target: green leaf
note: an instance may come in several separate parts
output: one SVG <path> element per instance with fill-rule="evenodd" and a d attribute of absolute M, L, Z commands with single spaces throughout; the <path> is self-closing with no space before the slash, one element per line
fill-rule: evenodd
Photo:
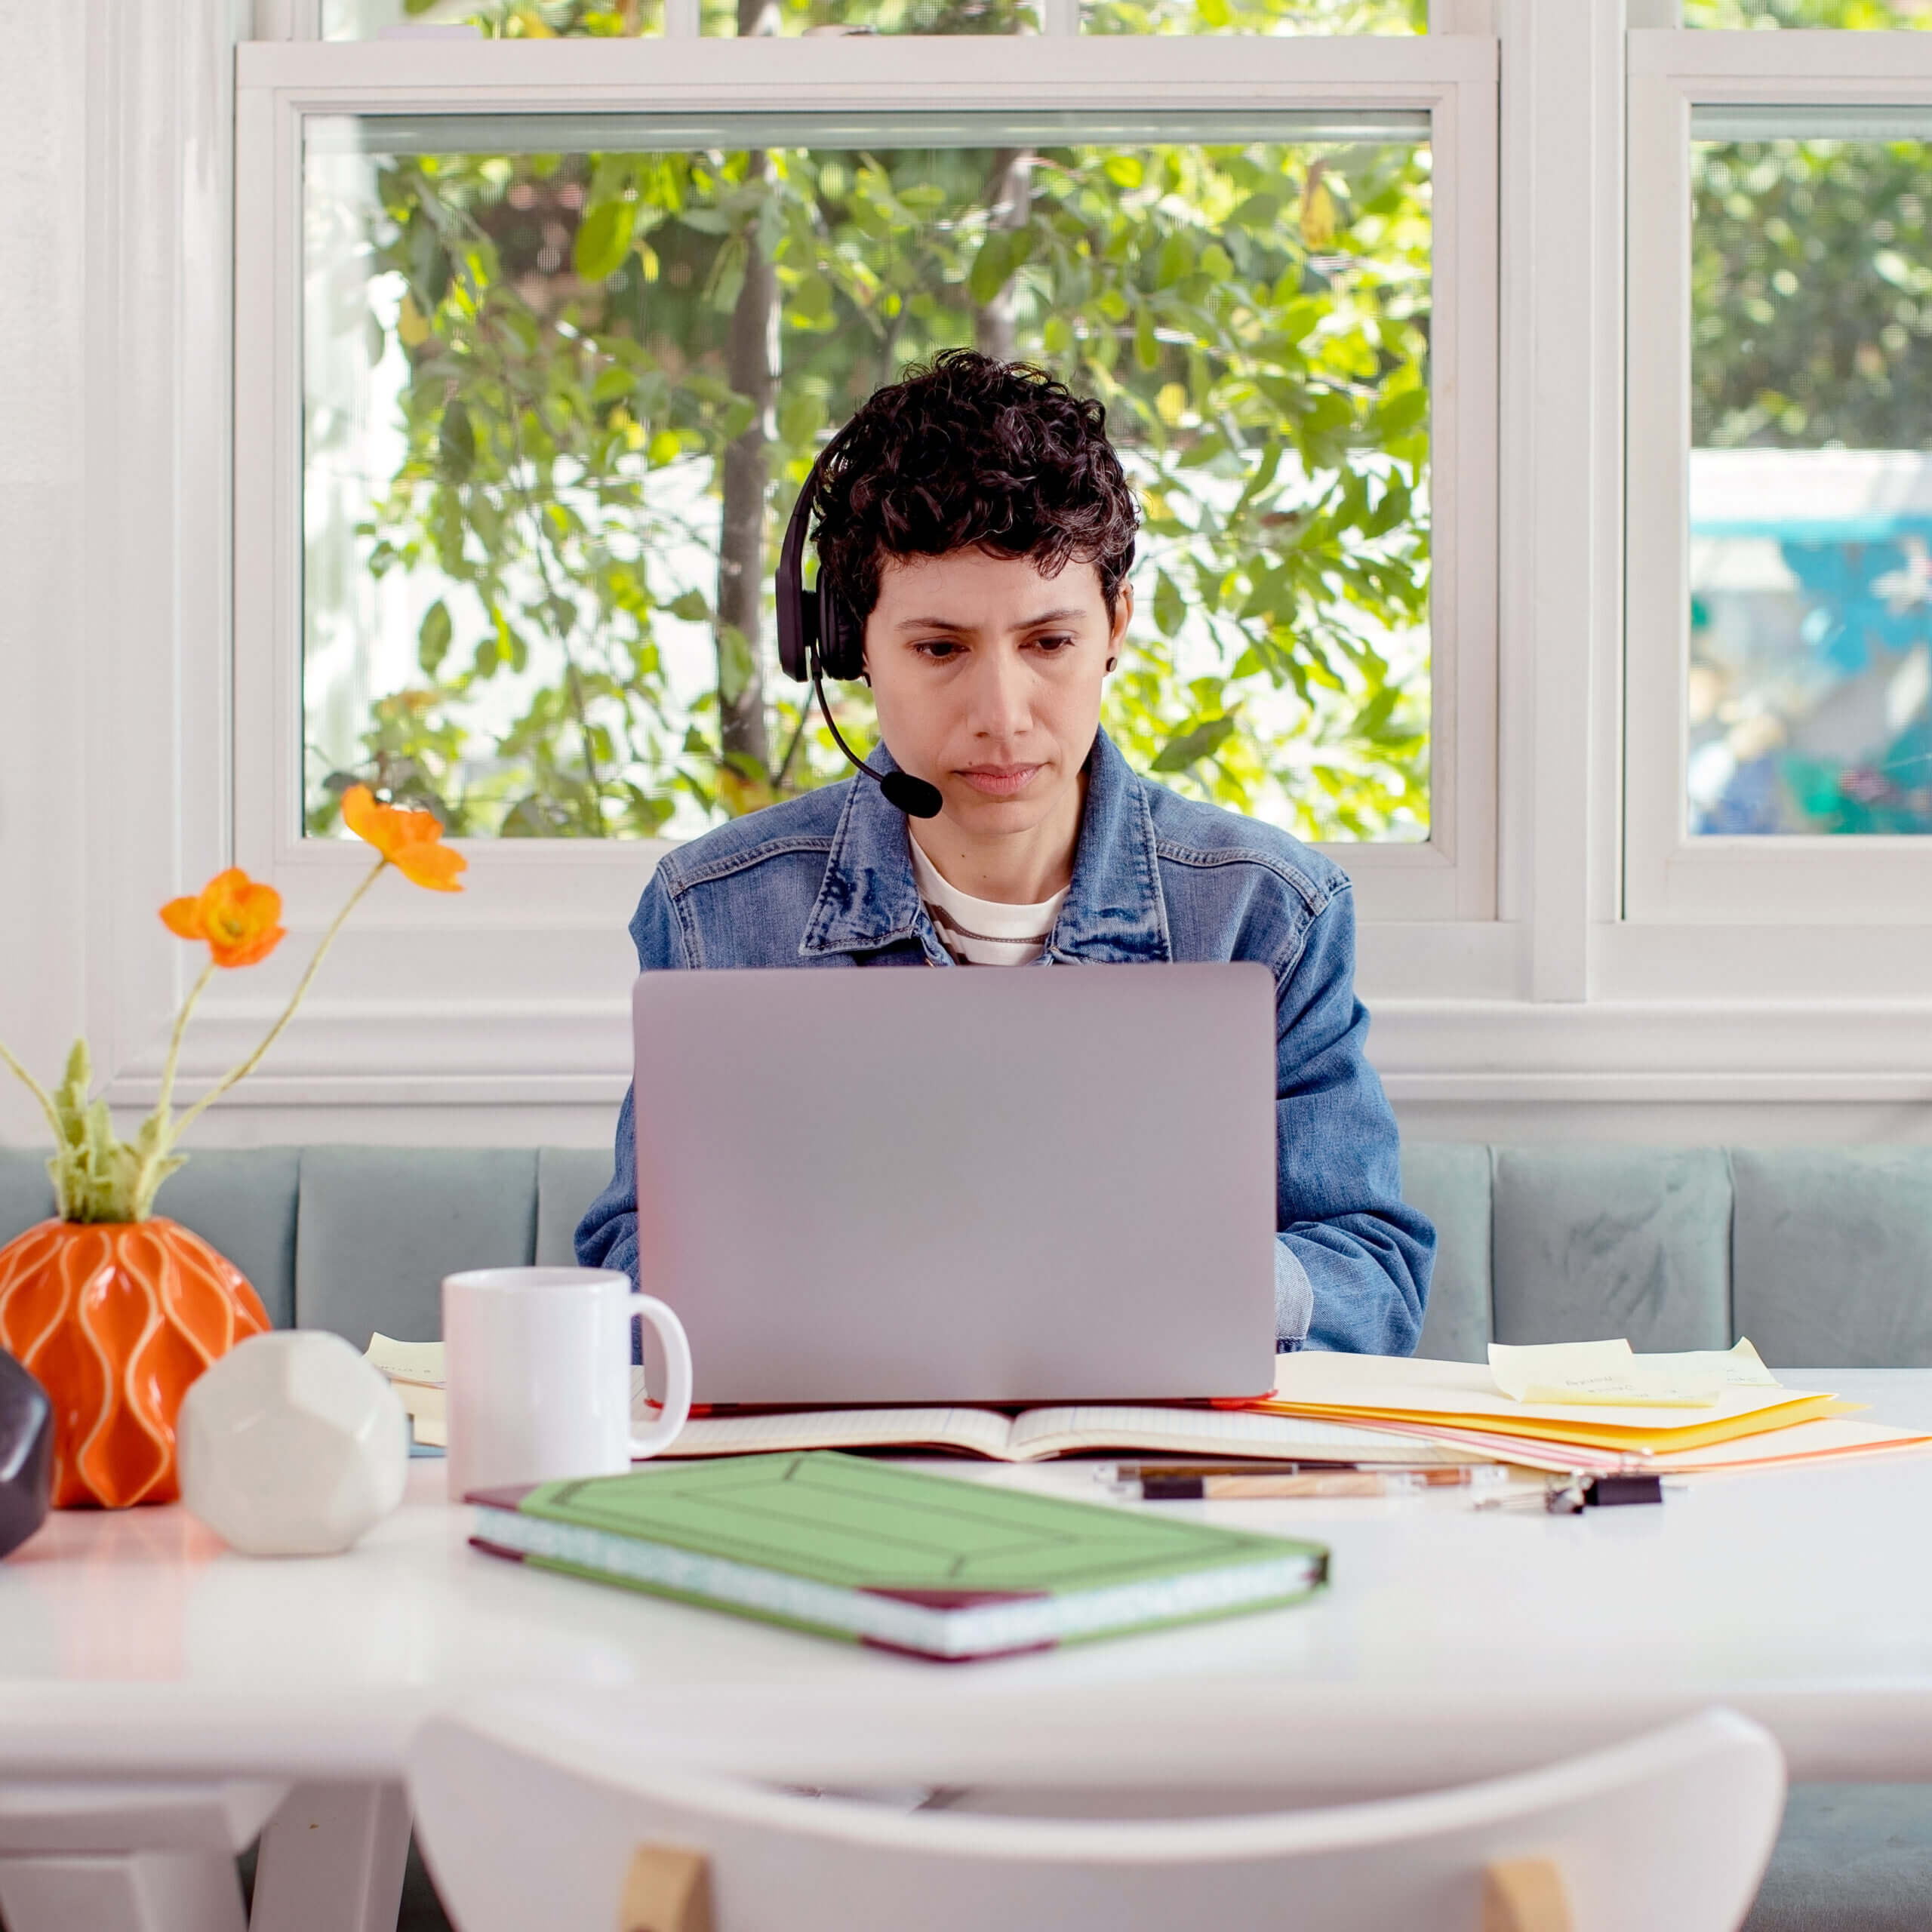
<path fill-rule="evenodd" d="M 634 782 L 626 780 L 623 786 L 630 803 L 626 816 L 639 836 L 654 837 L 675 811 L 675 801 L 669 798 L 651 796 Z"/>
<path fill-rule="evenodd" d="M 710 607 L 703 594 L 694 589 L 683 592 L 672 601 L 668 608 L 672 616 L 688 622 L 709 622 L 711 616 Z"/>
<path fill-rule="evenodd" d="M 721 700 L 728 705 L 735 703 L 751 682 L 756 672 L 756 662 L 749 643 L 743 632 L 734 625 L 724 624 L 718 628 L 718 692 Z"/>
<path fill-rule="evenodd" d="M 1173 736 L 1152 761 L 1151 769 L 1158 773 L 1179 772 L 1216 752 L 1236 728 L 1236 718 L 1224 716 L 1209 719 Z"/>
<path fill-rule="evenodd" d="M 438 458 L 439 471 L 448 481 L 459 485 L 466 481 L 473 470 L 476 454 L 475 432 L 468 409 L 460 397 L 449 401 L 443 413 L 438 435 Z"/>
<path fill-rule="evenodd" d="M 1171 639 L 1177 635 L 1185 620 L 1186 607 L 1182 592 L 1164 569 L 1157 572 L 1153 611 L 1156 624 L 1163 635 Z"/>
<path fill-rule="evenodd" d="M 975 303 L 983 307 L 995 301 L 1010 278 L 1014 266 L 1013 235 L 1009 230 L 995 229 L 986 235 L 967 278 L 969 291 Z"/>
<path fill-rule="evenodd" d="M 801 278 L 793 293 L 789 306 L 792 314 L 801 321 L 813 325 L 831 323 L 834 312 L 833 291 L 825 275 L 814 271 Z"/>
<path fill-rule="evenodd" d="M 1420 387 L 1405 390 L 1386 399 L 1377 408 L 1374 420 L 1377 435 L 1386 439 L 1398 437 L 1417 427 L 1423 420 L 1428 412 L 1429 398 L 1427 390 Z"/>
<path fill-rule="evenodd" d="M 1265 235 L 1276 227 L 1282 205 L 1279 196 L 1257 192 L 1251 195 L 1235 208 L 1229 219 L 1235 225 Z"/>
<path fill-rule="evenodd" d="M 1137 310 L 1135 328 L 1135 358 L 1142 369 L 1151 371 L 1158 365 L 1161 349 L 1151 309 L 1144 303 Z"/>
<path fill-rule="evenodd" d="M 779 430 L 782 440 L 795 447 L 809 446 L 823 422 L 823 411 L 817 397 L 807 392 L 787 398 L 779 411 Z"/>
<path fill-rule="evenodd" d="M 603 406 L 629 398 L 638 387 L 637 377 L 628 369 L 619 365 L 606 370 L 599 375 L 592 389 L 590 398 L 594 405 Z"/>
<path fill-rule="evenodd" d="M 622 263 L 629 252 L 635 226 L 637 205 L 628 200 L 618 199 L 605 202 L 589 208 L 577 231 L 573 248 L 573 265 L 578 277 L 586 281 L 601 281 L 614 272 Z"/>
<path fill-rule="evenodd" d="M 439 598 L 428 608 L 418 629 L 418 662 L 425 675 L 434 677 L 446 656 L 451 642 L 453 626 L 450 613 L 444 601 Z"/>
<path fill-rule="evenodd" d="M 1413 512 L 1411 494 L 1399 475 L 1391 477 L 1371 515 L 1361 525 L 1363 535 L 1371 537 L 1382 536 L 1407 521 Z"/>
<path fill-rule="evenodd" d="M 85 1038 L 76 1038 L 66 1064 L 63 1079 L 54 1095 L 57 1113 L 60 1120 L 65 1145 L 70 1149 L 79 1149 L 85 1139 L 85 1117 L 92 1078 L 91 1054 Z"/>

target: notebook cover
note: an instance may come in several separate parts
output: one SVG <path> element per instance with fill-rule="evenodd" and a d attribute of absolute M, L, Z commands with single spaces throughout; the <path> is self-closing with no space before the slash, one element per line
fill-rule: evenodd
<path fill-rule="evenodd" d="M 961 1480 L 828 1451 L 635 1469 L 631 1473 L 472 1493 L 466 1500 L 743 1563 L 825 1583 L 887 1595 L 943 1593 L 949 1608 L 1026 1595 L 1062 1595 L 1320 1552 L 1318 1546 L 1179 1518 Z"/>

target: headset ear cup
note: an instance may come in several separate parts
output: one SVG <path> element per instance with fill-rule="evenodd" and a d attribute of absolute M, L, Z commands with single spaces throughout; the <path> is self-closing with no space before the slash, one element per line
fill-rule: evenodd
<path fill-rule="evenodd" d="M 863 675 L 863 629 L 825 582 L 823 571 L 818 587 L 818 615 L 821 661 L 826 675 L 841 681 L 855 681 Z"/>

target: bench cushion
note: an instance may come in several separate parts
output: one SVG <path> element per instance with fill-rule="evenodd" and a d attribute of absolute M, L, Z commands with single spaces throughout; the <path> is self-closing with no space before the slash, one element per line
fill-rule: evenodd
<path fill-rule="evenodd" d="M 333 1331 L 363 1350 L 376 1329 L 401 1340 L 432 1340 L 441 1336 L 440 1284 L 445 1275 L 470 1269 L 531 1264 L 536 1244 L 537 1158 L 535 1149 L 422 1149 L 321 1146 L 303 1149 L 300 1175 L 295 1313 L 299 1326 Z"/>
<path fill-rule="evenodd" d="M 46 1167 L 46 1155 L 40 1150 L 0 1149 L 0 1245 L 3 1245 L 39 1222 L 54 1214 L 54 1192 Z"/>
<path fill-rule="evenodd" d="M 192 1230 L 231 1261 L 248 1278 L 276 1327 L 291 1327 L 295 1321 L 297 1196 L 303 1150 L 293 1146 L 242 1150 L 208 1150 L 194 1152 L 187 1165 L 164 1183 L 156 1211 Z"/>
<path fill-rule="evenodd" d="M 1491 1151 L 1485 1145 L 1445 1143 L 1408 1143 L 1401 1149 L 1403 1198 L 1429 1217 L 1438 1231 L 1438 1248 L 1417 1355 L 1432 1359 L 1484 1361 L 1493 1327 L 1491 1300 L 1492 1211 Z"/>
<path fill-rule="evenodd" d="M 1932 1148 L 1898 1147 L 1734 1149 L 1736 1324 L 1772 1367 L 1890 1367 L 1932 1364 Z"/>
<path fill-rule="evenodd" d="M 613 1161 L 610 1150 L 545 1148 L 539 1152 L 537 1172 L 537 1214 L 535 1260 L 540 1266 L 576 1266 L 574 1232 L 592 1202 L 601 1192 L 613 1176 Z"/>
<path fill-rule="evenodd" d="M 1508 1343 L 1531 1343 L 1625 1336 L 1638 1352 L 1727 1347 L 1730 1341 L 1730 1175 L 1723 1149 L 1573 1146 L 1495 1150 L 1493 1284 L 1496 1340 Z"/>

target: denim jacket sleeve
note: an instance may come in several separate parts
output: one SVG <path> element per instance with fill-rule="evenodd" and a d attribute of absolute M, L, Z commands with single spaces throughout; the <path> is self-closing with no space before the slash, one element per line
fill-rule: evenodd
<path fill-rule="evenodd" d="M 1334 894 L 1310 924 L 1297 957 L 1277 975 L 1277 1334 L 1281 1346 L 1401 1355 L 1412 1353 L 1420 1332 L 1433 1258 L 1435 1233 L 1427 1219 L 1401 1200 L 1398 1131 L 1378 1077 L 1364 1056 L 1369 1017 L 1355 995 L 1353 894 L 1346 888 Z"/>
<path fill-rule="evenodd" d="M 588 1210 L 576 1231 L 574 1244 L 580 1265 L 623 1271 L 636 1279 L 637 1261 L 634 1094 L 627 1088 L 616 1128 L 614 1177 Z M 642 896 L 630 927 L 641 971 L 690 966 L 676 909 L 660 875 L 654 874 Z"/>

